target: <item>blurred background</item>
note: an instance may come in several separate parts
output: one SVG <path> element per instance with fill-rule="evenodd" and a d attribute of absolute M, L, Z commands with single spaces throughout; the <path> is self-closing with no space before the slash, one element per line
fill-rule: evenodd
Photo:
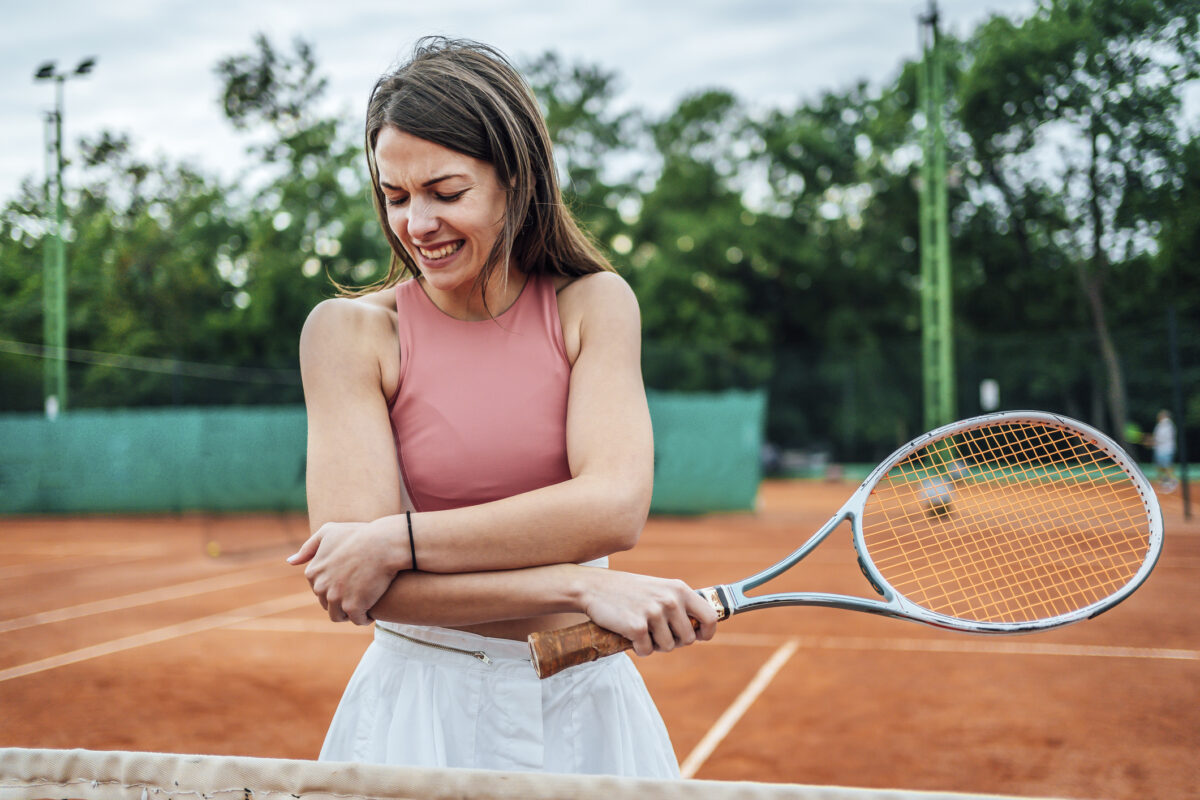
<path fill-rule="evenodd" d="M 499 46 L 524 70 L 546 111 L 570 203 L 639 295 L 644 323 L 644 371 L 648 387 L 662 392 L 751 392 L 766 397 L 762 429 L 770 471 L 799 473 L 832 462 L 873 462 L 927 427 L 922 348 L 921 192 L 928 114 L 921 102 L 920 74 L 931 9 L 919 2 L 838 2 L 518 4 L 448 2 L 432 12 L 408 4 L 168 3 L 122 1 L 108 7 L 77 2 L 8 5 L 0 56 L 0 413 L 69 415 L 76 410 L 300 404 L 297 337 L 308 311 L 340 282 L 368 283 L 383 276 L 389 255 L 370 203 L 360 137 L 366 100 L 375 78 L 426 33 L 466 36 Z M 1066 413 L 1123 438 L 1148 461 L 1141 438 L 1162 408 L 1172 409 L 1193 453 L 1200 452 L 1200 304 L 1200 53 L 1195 0 L 959 0 L 939 3 L 942 136 L 952 352 L 951 406 L 959 418 L 994 409 L 1031 408 Z"/>

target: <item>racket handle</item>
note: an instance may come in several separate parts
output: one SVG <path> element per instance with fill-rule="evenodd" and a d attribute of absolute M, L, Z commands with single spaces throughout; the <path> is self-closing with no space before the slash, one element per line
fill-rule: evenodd
<path fill-rule="evenodd" d="M 623 636 L 603 628 L 590 620 L 576 625 L 556 630 L 531 633 L 528 638 L 533 666 L 539 678 L 546 678 L 570 667 L 596 660 L 600 658 L 622 652 L 632 647 L 632 642 Z"/>
<path fill-rule="evenodd" d="M 533 667 L 539 678 L 546 678 L 567 668 L 597 660 L 632 648 L 632 642 L 623 636 L 608 630 L 589 620 L 573 626 L 556 630 L 532 633 L 528 637 Z M 718 621 L 728 618 L 732 614 L 728 586 L 714 586 L 696 591 L 717 611 Z M 699 630 L 700 622 L 695 619 L 690 619 L 694 630 Z"/>
<path fill-rule="evenodd" d="M 576 625 L 556 630 L 531 633 L 528 638 L 533 666 L 539 678 L 546 678 L 565 669 L 619 653 L 632 648 L 632 642 L 623 636 L 608 630 L 591 621 L 587 621 Z M 692 618 L 693 628 L 698 630 L 700 623 Z"/>

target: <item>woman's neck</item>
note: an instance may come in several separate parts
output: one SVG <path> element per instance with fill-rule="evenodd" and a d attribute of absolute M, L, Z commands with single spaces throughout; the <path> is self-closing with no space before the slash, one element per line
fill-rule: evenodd
<path fill-rule="evenodd" d="M 511 267 L 503 271 L 498 270 L 489 277 L 484 286 L 473 283 L 462 292 L 442 291 L 433 288 L 422 277 L 421 282 L 422 288 L 433 303 L 446 315 L 465 321 L 486 320 L 503 314 L 517 301 L 529 277 L 524 273 Z"/>

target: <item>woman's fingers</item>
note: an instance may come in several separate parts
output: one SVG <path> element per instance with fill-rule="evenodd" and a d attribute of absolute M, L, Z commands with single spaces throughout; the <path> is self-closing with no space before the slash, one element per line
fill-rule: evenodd
<path fill-rule="evenodd" d="M 693 593 L 688 599 L 687 613 L 690 619 L 699 622 L 698 626 L 693 626 L 694 640 L 708 641 L 715 635 L 718 616 L 716 611 L 709 602 L 697 593 Z"/>
<path fill-rule="evenodd" d="M 303 543 L 298 551 L 286 559 L 289 564 L 296 565 L 301 565 L 311 560 L 318 550 L 323 533 L 319 530 L 313 534 Z"/>
<path fill-rule="evenodd" d="M 649 625 L 654 641 L 654 649 L 658 651 L 667 652 L 671 650 L 676 646 L 678 634 L 667 617 L 660 615 L 650 619 Z"/>
<path fill-rule="evenodd" d="M 711 638 L 715 631 L 717 613 L 707 601 L 682 581 L 665 579 L 642 575 L 597 570 L 592 576 L 591 598 L 584 609 L 595 622 L 628 638 L 635 654 L 644 656 L 656 651 L 667 651 Z"/>

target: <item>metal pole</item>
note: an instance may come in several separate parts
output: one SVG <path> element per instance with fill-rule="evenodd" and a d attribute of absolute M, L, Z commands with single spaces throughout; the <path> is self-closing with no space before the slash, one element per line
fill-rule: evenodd
<path fill-rule="evenodd" d="M 1172 302 L 1167 306 L 1168 318 L 1168 346 L 1173 388 L 1172 393 L 1172 402 L 1176 423 L 1176 434 L 1177 446 L 1176 453 L 1179 470 L 1179 485 L 1183 502 L 1184 519 L 1191 519 L 1190 488 L 1187 471 L 1188 465 L 1186 421 L 1179 361 L 1176 304 Z"/>
<path fill-rule="evenodd" d="M 55 267 L 57 231 L 54 227 L 55 222 L 52 218 L 49 223 L 49 235 L 43 245 L 43 343 L 48 348 L 54 343 L 56 335 L 55 314 L 56 305 Z M 44 200 L 47 210 L 56 202 L 52 185 L 56 171 L 56 153 L 57 111 L 46 112 L 44 120 L 45 152 L 45 171 Z M 55 363 L 47 354 L 43 354 L 43 392 L 46 416 L 52 418 L 58 414 Z"/>
<path fill-rule="evenodd" d="M 945 127 L 943 118 L 945 89 L 943 55 L 939 32 L 936 5 L 932 9 L 933 65 L 933 86 L 932 99 L 936 122 L 934 129 L 934 204 L 936 244 L 935 256 L 937 304 L 938 310 L 937 328 L 939 336 L 937 357 L 940 380 L 938 403 L 939 424 L 946 424 L 956 419 L 955 376 L 952 319 L 952 290 L 949 246 L 947 164 Z"/>
<path fill-rule="evenodd" d="M 64 412 L 67 408 L 67 375 L 65 355 L 67 344 L 66 299 L 66 258 L 63 231 L 65 212 L 63 194 L 63 177 L 64 165 L 62 132 L 63 114 L 63 91 L 66 75 L 56 77 L 55 133 L 56 155 L 54 246 L 54 325 L 52 346 L 56 349 L 54 353 L 55 396 L 57 400 L 57 411 Z"/>
<path fill-rule="evenodd" d="M 944 75 L 938 27 L 939 14 L 936 4 L 931 0 L 928 13 L 920 17 L 922 60 L 918 70 L 918 102 L 925 119 L 922 141 L 923 157 L 920 170 L 919 210 L 920 216 L 922 364 L 925 426 L 930 429 L 953 421 L 956 416 L 956 407 L 952 321 L 952 293 L 948 230 L 948 201 L 946 179 L 946 143 L 942 116 L 944 105 Z"/>
<path fill-rule="evenodd" d="M 66 260 L 64 235 L 65 208 L 63 184 L 64 163 L 63 129 L 64 85 L 69 77 L 89 75 L 96 63 L 96 58 L 90 56 L 80 61 L 73 73 L 59 72 L 54 61 L 43 63 L 34 74 L 35 80 L 53 80 L 55 84 L 55 108 L 47 116 L 46 132 L 47 138 L 47 173 L 46 202 L 54 205 L 49 241 L 44 248 L 44 284 L 43 288 L 44 340 L 47 352 L 44 356 L 45 415 L 52 418 L 67 408 L 68 388 L 66 355 L 68 327 L 67 321 Z M 53 197 L 50 189 L 51 174 L 54 179 Z"/>
<path fill-rule="evenodd" d="M 925 32 L 926 18 L 922 17 L 920 33 L 922 60 L 918 67 L 918 105 L 925 119 L 925 128 L 921 131 L 922 157 L 919 172 L 919 229 L 922 374 L 924 418 L 924 427 L 928 430 L 941 425 L 933 399 L 937 396 L 936 351 L 936 311 L 933 287 L 935 280 L 933 234 L 933 206 L 930 196 L 933 181 L 932 168 L 932 120 L 930 116 L 930 99 L 931 89 L 929 47 Z"/>

